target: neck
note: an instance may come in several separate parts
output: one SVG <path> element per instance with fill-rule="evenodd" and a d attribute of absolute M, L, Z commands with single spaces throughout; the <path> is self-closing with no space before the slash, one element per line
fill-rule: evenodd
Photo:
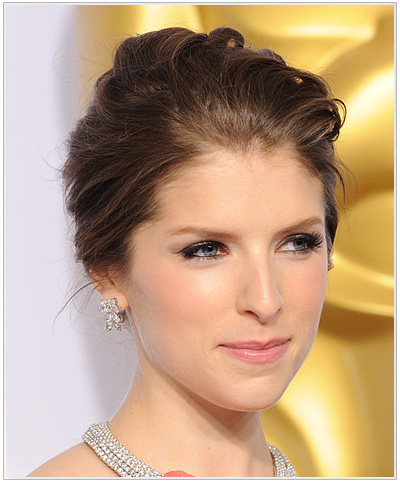
<path fill-rule="evenodd" d="M 119 441 L 141 460 L 155 469 L 163 473 L 173 470 L 181 470 L 199 477 L 266 477 L 273 475 L 272 461 L 265 441 L 260 418 L 260 412 L 239 412 L 219 407 L 186 390 L 170 380 L 167 375 L 157 373 L 145 374 L 139 369 L 136 374 L 132 387 L 122 406 L 109 423 L 110 429 Z"/>

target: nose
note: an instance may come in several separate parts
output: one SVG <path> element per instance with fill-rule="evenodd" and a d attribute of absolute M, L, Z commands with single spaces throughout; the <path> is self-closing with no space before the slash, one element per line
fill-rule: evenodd
<path fill-rule="evenodd" d="M 244 273 L 242 273 L 237 303 L 238 312 L 242 315 L 249 315 L 254 317 L 261 323 L 266 323 L 271 322 L 283 306 L 283 299 L 280 292 L 278 280 L 273 267 L 264 262 L 255 263 L 251 266 L 247 265 Z"/>

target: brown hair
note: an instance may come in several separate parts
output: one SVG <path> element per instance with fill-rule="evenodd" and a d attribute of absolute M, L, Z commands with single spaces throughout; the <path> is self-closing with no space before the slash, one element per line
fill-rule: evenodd
<path fill-rule="evenodd" d="M 170 28 L 125 39 L 116 51 L 113 67 L 98 79 L 86 115 L 79 121 L 68 142 L 69 154 L 63 172 L 65 184 L 67 208 L 74 218 L 76 227 L 75 241 L 77 257 L 87 270 L 93 267 L 114 267 L 123 273 L 130 254 L 129 243 L 133 230 L 153 217 L 157 213 L 156 194 L 171 174 L 201 153 L 220 147 L 240 152 L 252 147 L 267 150 L 283 145 L 291 147 L 307 169 L 321 180 L 324 190 L 328 247 L 330 253 L 338 222 L 338 212 L 335 195 L 337 180 L 344 185 L 333 147 L 342 125 L 341 102 L 333 98 L 326 83 L 316 75 L 287 66 L 280 56 L 269 50 L 255 50 L 244 46 L 244 37 L 231 28 L 218 28 L 208 35 L 181 28 Z"/>

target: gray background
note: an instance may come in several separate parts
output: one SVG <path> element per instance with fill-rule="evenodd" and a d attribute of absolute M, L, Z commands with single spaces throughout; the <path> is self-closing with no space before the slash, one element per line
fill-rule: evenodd
<path fill-rule="evenodd" d="M 78 104 L 80 92 L 78 69 L 80 60 L 76 54 L 75 6 L 59 4 L 8 4 L 4 6 L 5 42 L 5 261 L 5 477 L 23 477 L 50 458 L 80 441 L 81 435 L 91 423 L 108 420 L 120 404 L 129 386 L 135 362 L 135 349 L 130 332 L 106 334 L 96 305 L 100 298 L 96 293 L 89 297 L 90 290 L 86 290 L 57 315 L 70 295 L 84 283 L 78 267 L 74 265 L 70 231 L 65 220 L 60 185 L 57 179 L 57 170 L 64 156 L 63 143 L 79 114 Z"/>

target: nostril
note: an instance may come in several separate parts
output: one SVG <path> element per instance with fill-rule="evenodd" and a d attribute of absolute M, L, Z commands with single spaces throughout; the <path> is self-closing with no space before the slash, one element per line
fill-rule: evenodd
<path fill-rule="evenodd" d="M 271 306 L 271 305 L 267 308 L 263 308 L 259 307 L 258 309 L 248 310 L 246 312 L 248 316 L 252 316 L 254 318 L 259 322 L 264 324 L 269 323 L 274 320 L 277 315 L 280 311 L 281 307 L 277 305 L 275 306 Z"/>

